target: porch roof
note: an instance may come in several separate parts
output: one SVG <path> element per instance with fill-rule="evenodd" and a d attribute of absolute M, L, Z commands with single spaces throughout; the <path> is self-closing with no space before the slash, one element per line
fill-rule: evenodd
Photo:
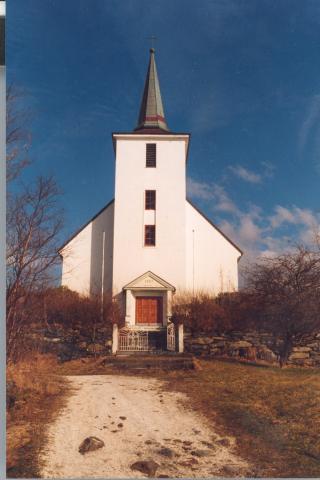
<path fill-rule="evenodd" d="M 168 291 L 169 290 L 175 292 L 175 287 L 152 272 L 148 271 L 143 274 L 132 281 L 123 287 L 123 290 L 164 290 Z"/>

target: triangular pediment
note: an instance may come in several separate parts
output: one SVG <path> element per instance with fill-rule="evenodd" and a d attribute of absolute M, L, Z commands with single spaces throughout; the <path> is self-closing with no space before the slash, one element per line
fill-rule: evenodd
<path fill-rule="evenodd" d="M 175 291 L 175 287 L 150 271 L 148 271 L 123 287 L 124 290 L 130 289 L 131 290 L 168 290 Z"/>

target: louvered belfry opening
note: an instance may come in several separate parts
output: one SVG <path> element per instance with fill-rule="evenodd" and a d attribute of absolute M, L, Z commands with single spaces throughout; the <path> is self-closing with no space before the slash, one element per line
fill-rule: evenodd
<path fill-rule="evenodd" d="M 146 167 L 156 167 L 156 144 L 154 143 L 147 143 L 146 146 Z"/>

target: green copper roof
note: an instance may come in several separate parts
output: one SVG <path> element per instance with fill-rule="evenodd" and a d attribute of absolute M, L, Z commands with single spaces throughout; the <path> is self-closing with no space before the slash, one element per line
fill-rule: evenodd
<path fill-rule="evenodd" d="M 150 59 L 143 94 L 139 115 L 138 124 L 135 131 L 139 131 L 147 129 L 153 129 L 169 131 L 164 115 L 163 107 L 160 90 L 158 77 L 155 60 L 154 49 L 150 48 Z"/>

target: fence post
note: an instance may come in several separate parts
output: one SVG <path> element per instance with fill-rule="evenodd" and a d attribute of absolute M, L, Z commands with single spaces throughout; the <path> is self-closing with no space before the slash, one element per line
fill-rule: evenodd
<path fill-rule="evenodd" d="M 113 324 L 112 342 L 112 354 L 116 354 L 118 350 L 118 326 L 117 324 Z"/>
<path fill-rule="evenodd" d="M 184 351 L 184 326 L 183 324 L 179 324 L 178 327 L 178 351 L 179 353 L 183 353 Z"/>

